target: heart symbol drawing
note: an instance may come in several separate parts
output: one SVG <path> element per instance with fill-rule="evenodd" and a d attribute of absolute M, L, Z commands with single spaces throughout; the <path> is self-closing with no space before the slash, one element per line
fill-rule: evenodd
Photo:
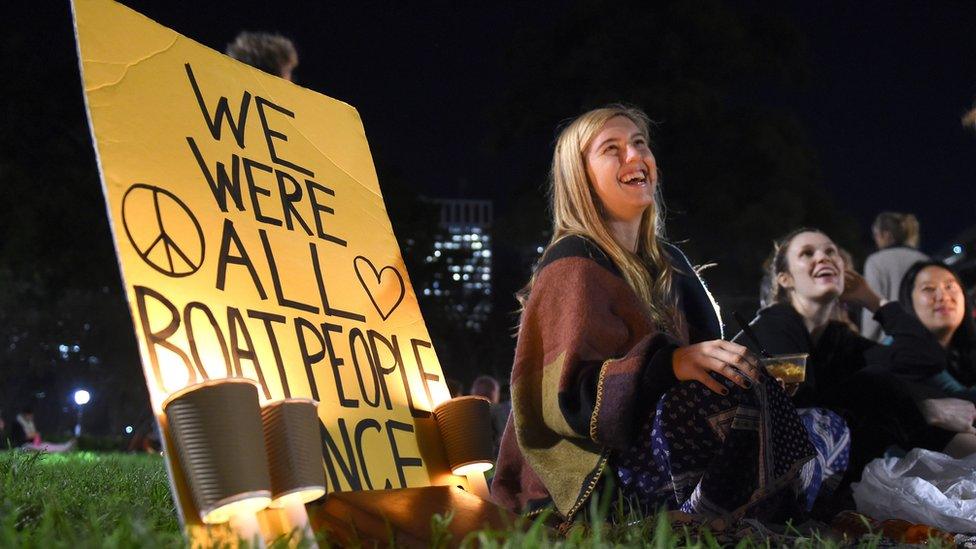
<path fill-rule="evenodd" d="M 390 316 L 403 300 L 405 293 L 404 281 L 400 273 L 394 267 L 387 265 L 378 271 L 369 259 L 363 256 L 357 256 L 354 260 L 354 268 L 357 276 L 373 305 L 384 321 Z M 380 306 L 380 301 L 393 304 L 385 308 Z M 392 273 L 392 276 L 384 276 L 388 270 Z"/>

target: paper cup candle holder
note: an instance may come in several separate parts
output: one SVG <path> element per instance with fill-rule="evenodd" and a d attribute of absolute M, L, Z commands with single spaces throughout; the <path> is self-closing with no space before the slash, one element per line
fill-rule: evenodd
<path fill-rule="evenodd" d="M 281 400 L 265 405 L 261 411 L 272 489 L 272 507 L 283 507 L 289 504 L 306 504 L 326 494 L 325 479 L 321 454 L 321 440 L 317 419 L 317 402 L 311 399 L 295 399 Z"/>
<path fill-rule="evenodd" d="M 435 408 L 433 412 L 442 438 L 449 463 L 453 473 L 457 475 L 465 475 L 487 471 L 493 467 L 493 451 L 491 437 L 490 403 L 486 398 L 475 396 L 466 396 L 452 399 L 444 402 Z"/>
<path fill-rule="evenodd" d="M 247 379 L 232 378 L 205 382 L 188 387 L 170 396 L 163 405 L 182 467 L 185 471 L 195 505 L 204 524 L 219 524 L 240 515 L 254 514 L 270 506 L 281 507 L 293 502 L 303 504 L 325 495 L 325 480 L 321 462 L 321 443 L 316 416 L 317 403 L 310 399 L 287 399 L 260 406 L 257 384 Z"/>

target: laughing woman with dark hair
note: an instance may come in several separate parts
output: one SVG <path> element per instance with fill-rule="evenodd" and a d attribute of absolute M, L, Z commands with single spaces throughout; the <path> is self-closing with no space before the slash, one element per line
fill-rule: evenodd
<path fill-rule="evenodd" d="M 910 267 L 902 281 L 899 300 L 903 307 L 923 324 L 944 352 L 943 360 L 935 364 L 900 365 L 896 371 L 898 375 L 919 383 L 949 397 L 960 398 L 976 402 L 976 331 L 971 304 L 957 275 L 946 265 L 940 261 L 930 260 L 916 263 Z"/>
<path fill-rule="evenodd" d="M 777 242 L 771 266 L 774 305 L 761 310 L 751 324 L 761 343 L 772 354 L 809 353 L 805 380 L 798 387 L 793 398 L 797 408 L 820 407 L 839 413 L 848 423 L 851 433 L 851 461 L 844 484 L 858 479 L 864 465 L 873 458 L 880 457 L 889 446 L 897 445 L 907 449 L 922 447 L 960 457 L 976 452 L 976 440 L 968 425 L 947 424 L 934 415 L 924 415 L 916 401 L 918 396 L 907 383 L 890 372 L 894 369 L 941 364 L 942 351 L 923 326 L 896 303 L 883 300 L 842 259 L 834 242 L 824 233 L 815 229 L 798 229 Z M 889 347 L 859 336 L 842 323 L 831 320 L 835 308 L 843 300 L 869 310 L 893 340 Z M 752 345 L 741 333 L 733 340 Z"/>

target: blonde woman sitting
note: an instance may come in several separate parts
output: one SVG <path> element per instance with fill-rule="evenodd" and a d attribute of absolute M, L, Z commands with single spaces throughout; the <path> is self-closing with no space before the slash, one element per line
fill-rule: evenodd
<path fill-rule="evenodd" d="M 799 472 L 816 454 L 787 395 L 758 367 L 757 358 L 743 346 L 722 340 L 722 327 L 711 297 L 682 251 L 664 240 L 657 161 L 650 147 L 647 115 L 633 108 L 610 106 L 585 113 L 561 130 L 552 160 L 551 195 L 554 235 L 526 289 L 511 382 L 513 411 L 502 440 L 492 493 L 498 503 L 515 511 L 529 514 L 551 507 L 567 525 L 611 476 L 623 494 L 649 512 L 663 507 L 713 517 L 737 518 L 749 515 L 782 520 L 802 510 L 804 482 Z"/>

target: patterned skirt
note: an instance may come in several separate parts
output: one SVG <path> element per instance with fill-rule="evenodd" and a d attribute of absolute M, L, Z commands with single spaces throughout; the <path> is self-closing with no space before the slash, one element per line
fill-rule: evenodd
<path fill-rule="evenodd" d="M 834 491 L 844 475 L 850 463 L 851 441 L 850 431 L 847 424 L 837 413 L 821 408 L 805 408 L 796 410 L 816 450 L 816 458 L 804 467 L 801 477 L 806 495 L 806 505 L 808 510 L 812 508 L 815 500 L 819 497 L 829 496 Z"/>
<path fill-rule="evenodd" d="M 641 425 L 636 444 L 628 450 L 611 453 L 610 464 L 615 471 L 623 493 L 647 512 L 663 508 L 708 516 L 724 516 L 736 520 L 745 517 L 780 520 L 809 509 L 820 488 L 834 486 L 846 467 L 850 443 L 849 433 L 841 418 L 829 411 L 811 408 L 798 414 L 789 398 L 771 377 L 764 376 L 764 380 L 747 390 L 723 380 L 730 393 L 720 396 L 697 382 L 684 382 L 673 388 L 660 399 L 653 414 Z"/>

